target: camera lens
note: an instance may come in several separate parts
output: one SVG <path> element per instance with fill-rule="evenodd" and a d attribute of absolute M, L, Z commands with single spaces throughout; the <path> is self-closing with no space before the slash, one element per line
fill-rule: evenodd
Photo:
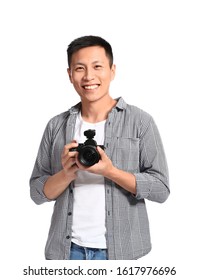
<path fill-rule="evenodd" d="M 86 147 L 82 147 L 81 151 L 79 153 L 79 159 L 80 163 L 86 166 L 91 166 L 98 162 L 100 158 L 99 154 L 96 149 L 95 147 L 91 146 L 84 146 Z"/>

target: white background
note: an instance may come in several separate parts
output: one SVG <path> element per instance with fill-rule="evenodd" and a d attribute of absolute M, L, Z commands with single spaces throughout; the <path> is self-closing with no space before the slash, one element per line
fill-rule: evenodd
<path fill-rule="evenodd" d="M 53 203 L 37 206 L 31 200 L 29 194 L 29 180 L 43 131 L 50 118 L 66 110 L 79 101 L 78 97 L 67 77 L 67 63 L 66 50 L 69 43 L 77 37 L 90 34 L 102 36 L 112 44 L 117 70 L 117 75 L 111 86 L 111 97 L 123 96 L 127 103 L 140 107 L 153 116 L 160 130 L 166 153 L 170 172 L 171 194 L 168 200 L 163 204 L 147 202 L 148 212 L 150 221 L 153 249 L 147 256 L 137 261 L 116 261 L 103 263 L 102 267 L 133 266 L 175 266 L 177 270 L 176 276 L 165 276 L 165 279 L 182 279 L 183 276 L 194 280 L 198 269 L 198 239 L 199 235 L 198 224 L 198 163 L 199 155 L 198 148 L 199 138 L 198 127 L 199 59 L 199 9 L 196 1 L 157 0 L 139 1 L 77 0 L 72 1 L 56 0 L 13 1 L 7 0 L 0 2 L 0 90 L 1 96 L 0 111 L 1 115 L 0 162 L 1 166 L 0 243 L 1 268 L 0 273 L 4 279 L 37 279 L 37 277 L 22 276 L 22 270 L 29 265 L 34 267 L 70 265 L 63 261 L 49 263 L 44 260 L 44 248 L 47 237 L 53 207 Z M 133 276 L 124 276 L 124 279 L 132 279 Z M 152 279 L 157 277 L 146 276 L 146 279 Z M 90 268 L 95 265 L 90 263 Z M 145 279 L 144 275 L 139 279 Z"/>

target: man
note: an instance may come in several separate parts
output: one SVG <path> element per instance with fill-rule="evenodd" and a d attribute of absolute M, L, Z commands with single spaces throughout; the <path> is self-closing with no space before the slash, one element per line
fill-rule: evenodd
<path fill-rule="evenodd" d="M 122 98 L 114 99 L 109 95 L 109 86 L 115 75 L 115 67 L 113 60 L 112 48 L 108 42 L 98 36 L 85 36 L 75 40 L 68 46 L 68 73 L 70 80 L 80 97 L 81 102 L 65 112 L 51 119 L 47 126 L 42 139 L 33 172 L 30 181 L 30 190 L 32 199 L 38 204 L 49 201 L 55 201 L 53 216 L 45 251 L 46 259 L 107 259 L 111 260 L 134 259 L 140 258 L 149 252 L 151 248 L 149 225 L 145 203 L 145 199 L 161 203 L 165 201 L 169 194 L 169 186 L 167 165 L 160 136 L 152 117 L 142 110 L 134 106 L 126 104 Z M 83 132 L 90 129 L 95 130 L 96 135 L 94 139 L 98 145 L 103 145 L 104 149 L 98 146 L 97 151 L 100 156 L 100 160 L 92 166 L 86 166 L 79 161 L 78 143 L 84 143 L 86 139 Z"/>

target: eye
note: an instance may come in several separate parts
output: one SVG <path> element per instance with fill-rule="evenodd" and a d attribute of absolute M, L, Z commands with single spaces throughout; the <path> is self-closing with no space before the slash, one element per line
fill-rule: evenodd
<path fill-rule="evenodd" d="M 95 69 L 98 70 L 100 70 L 102 67 L 102 65 L 97 65 L 99 64 L 95 65 Z"/>
<path fill-rule="evenodd" d="M 75 69 L 75 71 L 79 72 L 84 71 L 84 67 L 82 66 L 77 66 Z"/>

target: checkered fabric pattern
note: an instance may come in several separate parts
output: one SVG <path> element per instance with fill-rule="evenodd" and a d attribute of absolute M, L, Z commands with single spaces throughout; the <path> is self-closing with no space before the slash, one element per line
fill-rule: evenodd
<path fill-rule="evenodd" d="M 167 199 L 170 193 L 169 188 L 168 169 L 162 142 L 156 125 L 153 119 L 149 114 L 134 106 L 127 104 L 122 98 L 118 98 L 116 105 L 109 114 L 105 126 L 105 139 L 104 144 L 106 153 L 116 167 L 126 171 L 132 173 L 136 176 L 137 190 L 136 196 L 104 177 L 105 187 L 106 217 L 106 235 L 108 254 L 108 260 L 124 260 L 137 259 L 148 253 L 151 249 L 149 222 L 145 203 L 145 199 L 161 203 Z M 40 204 L 49 201 L 45 196 L 43 192 L 43 187 L 48 177 L 62 170 L 61 161 L 61 155 L 64 145 L 71 142 L 73 138 L 76 119 L 81 107 L 81 102 L 67 111 L 51 119 L 48 124 L 44 132 L 30 181 L 30 191 L 31 197 L 36 204 Z M 60 196 L 56 199 L 48 237 L 45 250 L 46 259 L 63 260 L 69 258 L 71 241 L 71 235 L 73 203 L 73 181 Z"/>

